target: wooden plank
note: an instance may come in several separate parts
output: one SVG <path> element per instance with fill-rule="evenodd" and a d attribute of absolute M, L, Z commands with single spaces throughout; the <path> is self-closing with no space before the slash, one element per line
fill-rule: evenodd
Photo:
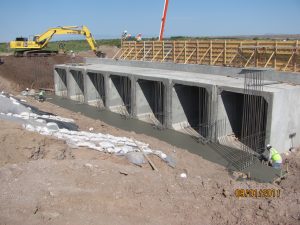
<path fill-rule="evenodd" d="M 214 66 L 216 62 L 222 54 L 223 54 L 224 50 L 220 52 L 220 53 L 213 62 L 212 66 L 213 64 Z"/>
<path fill-rule="evenodd" d="M 134 47 L 132 48 L 131 49 L 129 52 L 123 59 L 126 59 L 131 53 L 134 49 Z"/>
<path fill-rule="evenodd" d="M 179 53 L 176 57 L 175 59 L 175 63 L 176 61 L 183 52 L 185 50 L 185 46 Z"/>
<path fill-rule="evenodd" d="M 144 151 L 142 147 L 133 139 L 134 142 L 138 148 L 143 154 L 145 158 L 146 158 L 150 165 L 152 169 L 158 172 L 159 171 L 155 165 L 152 161 Z"/>
<path fill-rule="evenodd" d="M 173 45 L 173 61 L 175 64 L 175 60 L 176 56 L 175 58 L 176 51 L 176 47 L 175 46 L 176 42 L 174 40 Z"/>
<path fill-rule="evenodd" d="M 136 59 L 137 61 L 138 57 L 138 56 L 141 52 L 142 50 L 143 52 L 144 48 L 141 48 L 135 55 L 133 58 L 133 60 Z"/>
<path fill-rule="evenodd" d="M 287 68 L 290 63 L 290 62 L 293 57 L 295 53 L 296 52 L 293 52 L 288 61 L 283 70 L 284 71 L 286 71 Z"/>
<path fill-rule="evenodd" d="M 144 61 L 148 54 L 151 50 L 151 48 L 149 48 L 149 49 L 142 59 L 140 60 L 143 61 Z"/>
<path fill-rule="evenodd" d="M 227 63 L 227 42 L 225 39 L 224 44 L 224 48 L 223 52 L 224 50 L 223 61 L 223 65 L 226 65 Z"/>
<path fill-rule="evenodd" d="M 187 64 L 187 63 L 191 57 L 196 51 L 198 49 L 195 48 L 193 52 L 189 55 L 187 59 L 185 59 L 185 64 Z"/>
<path fill-rule="evenodd" d="M 275 51 L 274 51 L 269 58 L 264 66 L 265 69 L 269 63 L 274 55 L 275 53 Z"/>
<path fill-rule="evenodd" d="M 168 56 L 172 50 L 171 48 L 168 53 L 164 56 L 161 62 L 163 62 Z"/>
<path fill-rule="evenodd" d="M 210 41 L 210 66 L 212 63 L 212 50 L 213 46 L 212 41 Z"/>
<path fill-rule="evenodd" d="M 255 49 L 249 58 L 244 66 L 245 67 L 247 67 L 248 64 L 254 55 L 256 51 L 255 52 Z"/>
<path fill-rule="evenodd" d="M 210 47 L 209 47 L 201 58 L 199 64 L 201 64 L 202 60 L 203 60 L 210 50 Z"/>
<path fill-rule="evenodd" d="M 162 50 L 162 48 L 158 51 L 157 52 L 153 57 L 151 60 L 152 61 L 156 60 L 155 59 Z"/>
<path fill-rule="evenodd" d="M 295 51 L 294 64 L 294 72 L 298 71 L 297 70 L 297 64 L 296 60 L 297 56 L 296 58 L 297 54 L 298 45 L 298 41 L 297 39 L 295 46 Z"/>

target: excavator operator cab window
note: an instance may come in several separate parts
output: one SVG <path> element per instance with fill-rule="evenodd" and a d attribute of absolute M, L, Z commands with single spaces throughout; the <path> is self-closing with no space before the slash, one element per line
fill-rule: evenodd
<path fill-rule="evenodd" d="M 28 38 L 21 37 L 17 37 L 16 40 L 17 41 L 22 41 L 27 42 L 28 40 Z"/>
<path fill-rule="evenodd" d="M 34 36 L 33 39 L 33 41 L 36 41 L 37 40 L 39 36 Z"/>

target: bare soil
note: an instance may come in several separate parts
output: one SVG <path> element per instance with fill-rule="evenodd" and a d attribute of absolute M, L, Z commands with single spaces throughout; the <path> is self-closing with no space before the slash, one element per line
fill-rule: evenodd
<path fill-rule="evenodd" d="M 145 135 L 126 131 L 108 125 L 101 121 L 92 119 L 56 106 L 48 102 L 41 103 L 26 97 L 27 102 L 43 110 L 74 119 L 81 130 L 87 130 L 93 126 L 95 132 L 109 133 L 113 135 L 132 137 L 150 144 L 152 148 L 161 150 L 175 158 L 177 162 L 175 170 L 168 166 L 156 156 L 150 156 L 160 172 L 154 172 L 148 164 L 138 167 L 131 164 L 123 157 L 115 156 L 84 148 L 72 149 L 63 141 L 26 131 L 20 125 L 0 120 L 0 225 L 21 224 L 73 224 L 156 224 L 256 224 L 300 224 L 300 152 L 296 151 L 288 156 L 289 164 L 289 176 L 278 184 L 263 184 L 252 181 L 239 181 L 223 167 L 208 161 L 183 149 L 176 148 L 167 143 Z M 262 189 L 269 188 L 280 190 L 280 197 L 265 198 L 235 197 L 235 189 Z M 13 90 L 16 85 L 2 78 L 0 73 L 0 84 L 10 85 Z M 187 173 L 187 178 L 179 177 L 182 172 Z"/>
<path fill-rule="evenodd" d="M 0 76 L 4 78 L 9 81 L 13 82 L 16 86 L 17 90 L 23 90 L 27 88 L 33 88 L 37 89 L 42 88 L 53 88 L 54 83 L 53 78 L 53 65 L 58 64 L 76 62 L 83 62 L 84 59 L 80 56 L 78 56 L 73 59 L 68 55 L 63 54 L 61 55 L 52 56 L 46 57 L 21 57 L 7 56 L 3 56 L 4 64 L 0 65 Z"/>

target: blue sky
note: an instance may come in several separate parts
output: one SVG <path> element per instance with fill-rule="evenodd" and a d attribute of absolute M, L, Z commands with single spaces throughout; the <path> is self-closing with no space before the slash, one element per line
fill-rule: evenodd
<path fill-rule="evenodd" d="M 11 40 L 18 36 L 28 36 L 41 33 L 51 27 L 67 25 L 87 25 L 97 38 L 106 38 L 119 37 L 123 30 L 127 29 L 129 33 L 134 34 L 141 33 L 145 36 L 158 36 L 159 32 L 164 0 L 60 0 L 50 0 L 46 1 L 36 0 L 15 1 L 7 0 L 0 0 L 0 43 Z M 175 36 L 179 35 L 190 36 L 215 36 L 273 34 L 300 34 L 300 0 L 170 0 L 170 2 L 165 31 L 165 36 Z"/>

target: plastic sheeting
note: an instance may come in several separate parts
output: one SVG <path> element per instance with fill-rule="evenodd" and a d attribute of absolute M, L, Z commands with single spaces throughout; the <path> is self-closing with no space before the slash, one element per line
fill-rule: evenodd
<path fill-rule="evenodd" d="M 118 137 L 108 134 L 85 132 L 87 131 L 79 131 L 75 129 L 68 129 L 68 126 L 63 126 L 66 124 L 72 124 L 77 127 L 73 120 L 49 114 L 45 115 L 39 115 L 32 112 L 31 107 L 27 106 L 27 107 L 22 104 L 16 99 L 12 97 L 8 97 L 4 95 L 0 95 L 0 119 L 9 120 L 21 123 L 26 130 L 33 132 L 37 132 L 42 135 L 53 136 L 61 140 L 65 140 L 67 144 L 73 148 L 85 147 L 103 152 L 112 153 L 119 155 L 125 155 L 131 152 L 140 152 L 142 151 L 147 154 L 154 154 L 166 161 L 168 158 L 166 154 L 159 150 L 152 150 L 148 144 L 125 137 Z"/>

